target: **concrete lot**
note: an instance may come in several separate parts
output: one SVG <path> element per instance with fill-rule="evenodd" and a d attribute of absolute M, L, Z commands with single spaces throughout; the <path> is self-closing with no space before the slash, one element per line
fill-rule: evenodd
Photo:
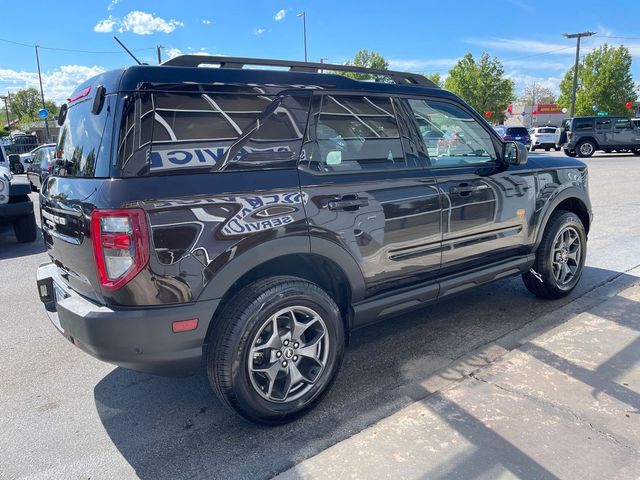
<path fill-rule="evenodd" d="M 501 350 L 477 360 L 480 366 L 518 345 L 522 337 L 544 332 L 567 317 L 549 314 L 563 307 L 571 311 L 585 311 L 601 301 L 593 291 L 615 279 L 620 289 L 637 279 L 627 273 L 640 264 L 640 158 L 629 155 L 598 155 L 589 160 L 591 196 L 596 218 L 590 235 L 587 268 L 578 288 L 569 298 L 552 302 L 538 300 L 529 294 L 518 278 L 502 281 L 441 304 L 358 332 L 353 338 L 339 378 L 326 399 L 308 416 L 285 427 L 263 428 L 243 422 L 223 408 L 210 391 L 204 373 L 185 379 L 166 379 L 115 368 L 91 358 L 70 344 L 50 325 L 38 300 L 34 283 L 34 269 L 47 258 L 40 243 L 18 246 L 10 233 L 0 234 L 0 324 L 2 344 L 0 351 L 0 478 L 252 478 L 267 478 L 284 471 L 431 393 L 420 385 L 425 379 L 497 339 L 508 338 Z M 458 378 L 443 379 L 437 390 Z"/>

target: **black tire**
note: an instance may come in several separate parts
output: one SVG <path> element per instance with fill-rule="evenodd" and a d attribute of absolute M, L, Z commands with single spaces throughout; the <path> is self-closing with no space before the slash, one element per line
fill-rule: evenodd
<path fill-rule="evenodd" d="M 536 149 L 535 147 L 531 146 L 529 149 L 530 152 L 534 152 Z"/>
<path fill-rule="evenodd" d="M 550 150 L 550 148 L 545 148 L 544 150 L 547 152 L 551 151 Z"/>
<path fill-rule="evenodd" d="M 34 242 L 37 237 L 37 227 L 34 215 L 31 214 L 20 217 L 14 222 L 13 226 L 15 235 L 18 242 L 23 243 L 27 243 Z"/>
<path fill-rule="evenodd" d="M 640 149 L 636 150 L 634 150 L 633 153 L 635 155 L 640 155 Z"/>
<path fill-rule="evenodd" d="M 584 139 L 579 142 L 576 147 L 576 152 L 579 157 L 586 158 L 590 157 L 596 152 L 597 146 L 594 141 L 588 139 Z"/>
<path fill-rule="evenodd" d="M 310 410 L 328 390 L 335 378 L 340 366 L 344 352 L 345 340 L 344 326 L 339 308 L 327 293 L 316 285 L 300 278 L 284 276 L 277 276 L 259 280 L 245 287 L 233 297 L 224 308 L 209 336 L 209 348 L 207 356 L 207 371 L 210 384 L 217 395 L 225 404 L 247 420 L 268 425 L 282 424 L 295 420 Z M 258 391 L 249 368 L 249 360 L 254 341 L 273 315 L 285 308 L 295 306 L 312 309 L 320 316 L 326 328 L 325 333 L 328 337 L 326 361 L 315 382 L 307 384 L 303 395 L 290 401 L 276 402 L 263 397 Z M 271 365 L 281 361 L 276 359 Z M 277 357 L 284 359 L 285 355 Z"/>
<path fill-rule="evenodd" d="M 606 153 L 612 153 L 613 150 L 611 149 L 604 149 L 602 150 Z"/>
<path fill-rule="evenodd" d="M 21 163 L 17 163 L 15 167 L 15 172 L 16 174 L 20 174 L 24 173 L 24 167 Z"/>
<path fill-rule="evenodd" d="M 555 147 L 555 151 L 560 151 L 561 149 L 561 147 Z"/>
<path fill-rule="evenodd" d="M 576 152 L 573 150 L 563 149 L 563 150 L 565 154 L 566 155 L 570 157 L 576 157 Z"/>
<path fill-rule="evenodd" d="M 568 295 L 575 287 L 579 281 L 583 272 L 587 248 L 587 239 L 585 229 L 579 217 L 572 212 L 564 211 L 556 211 L 552 215 L 547 224 L 540 244 L 536 252 L 536 258 L 532 268 L 540 275 L 540 279 L 530 271 L 523 274 L 522 277 L 525 285 L 529 291 L 540 298 L 551 299 L 557 299 Z M 555 278 L 553 270 L 553 245 L 557 235 L 568 227 L 577 232 L 581 248 L 575 274 L 567 283 L 561 284 Z"/>

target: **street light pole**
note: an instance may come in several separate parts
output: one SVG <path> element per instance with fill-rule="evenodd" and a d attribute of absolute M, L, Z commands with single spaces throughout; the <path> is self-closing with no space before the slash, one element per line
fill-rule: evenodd
<path fill-rule="evenodd" d="M 577 87 L 578 77 L 579 59 L 580 45 L 582 37 L 588 37 L 596 34 L 595 32 L 588 31 L 584 32 L 570 34 L 564 33 L 563 37 L 570 39 L 575 38 L 577 39 L 576 46 L 576 52 L 574 70 L 572 92 L 571 108 L 570 112 L 570 116 L 573 117 L 575 112 L 575 107 Z"/>
<path fill-rule="evenodd" d="M 162 45 L 157 45 L 157 52 L 158 64 L 161 64 L 162 62 L 162 60 L 161 49 L 164 48 Z"/>
<path fill-rule="evenodd" d="M 302 17 L 303 21 L 303 26 L 304 46 L 304 61 L 307 62 L 307 41 L 306 20 L 306 15 L 304 11 L 297 15 L 298 17 Z"/>
<path fill-rule="evenodd" d="M 9 137 L 12 138 L 11 127 L 11 121 L 9 113 L 10 103 L 10 94 L 11 93 L 7 92 L 7 96 L 0 96 L 0 97 L 4 102 L 7 121 L 7 128 L 9 133 Z"/>
<path fill-rule="evenodd" d="M 46 110 L 42 82 L 41 71 L 39 57 L 39 53 L 38 51 L 39 45 L 35 45 L 35 48 L 37 64 L 39 80 L 40 89 L 42 104 L 42 108 Z M 48 122 L 48 118 L 45 118 L 45 123 L 47 142 L 48 144 L 50 141 L 50 135 Z"/>

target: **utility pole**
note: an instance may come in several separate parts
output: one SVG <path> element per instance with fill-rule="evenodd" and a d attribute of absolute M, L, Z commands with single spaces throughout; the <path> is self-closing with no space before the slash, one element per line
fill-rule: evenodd
<path fill-rule="evenodd" d="M 42 83 L 41 70 L 40 68 L 39 53 L 38 51 L 39 45 L 35 45 L 35 49 L 37 64 L 39 80 L 40 89 L 42 104 L 42 108 L 46 110 Z M 50 134 L 48 122 L 48 118 L 44 118 L 45 123 L 47 142 L 48 144 L 50 141 Z"/>
<path fill-rule="evenodd" d="M 0 97 L 4 102 L 7 121 L 7 129 L 9 133 L 9 137 L 12 138 L 11 127 L 11 121 L 9 112 L 10 104 L 10 94 L 7 90 L 7 96 L 0 96 Z"/>
<path fill-rule="evenodd" d="M 157 52 L 158 64 L 161 64 L 162 62 L 161 49 L 164 48 L 162 45 L 157 45 Z"/>
<path fill-rule="evenodd" d="M 298 17 L 302 17 L 303 21 L 303 26 L 304 46 L 304 61 L 307 62 L 307 41 L 306 20 L 306 15 L 304 11 L 297 15 Z"/>
<path fill-rule="evenodd" d="M 595 32 L 588 31 L 584 32 L 570 34 L 566 33 L 562 34 L 562 36 L 569 39 L 577 38 L 576 47 L 576 52 L 574 70 L 571 103 L 570 117 L 573 117 L 575 112 L 575 107 L 577 87 L 578 77 L 579 59 L 580 45 L 582 37 L 589 37 L 596 34 Z"/>
<path fill-rule="evenodd" d="M 532 112 L 531 119 L 531 127 L 533 127 L 534 120 L 535 116 L 534 117 L 533 112 L 536 107 L 536 83 L 534 80 L 533 84 L 532 99 L 532 103 L 531 114 Z"/>

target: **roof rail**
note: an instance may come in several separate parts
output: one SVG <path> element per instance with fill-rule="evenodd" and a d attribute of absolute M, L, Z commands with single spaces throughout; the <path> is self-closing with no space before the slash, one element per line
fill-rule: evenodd
<path fill-rule="evenodd" d="M 435 83 L 422 75 L 413 73 L 368 68 L 355 66 L 282 60 L 202 55 L 181 55 L 165 61 L 162 65 L 169 66 L 197 67 L 203 64 L 219 65 L 220 68 L 229 68 L 242 69 L 245 65 L 256 66 L 286 67 L 290 71 L 315 73 L 324 72 L 328 73 L 337 72 L 348 72 L 384 76 L 390 78 L 395 84 L 410 85 L 417 85 L 431 87 L 438 87 Z"/>

